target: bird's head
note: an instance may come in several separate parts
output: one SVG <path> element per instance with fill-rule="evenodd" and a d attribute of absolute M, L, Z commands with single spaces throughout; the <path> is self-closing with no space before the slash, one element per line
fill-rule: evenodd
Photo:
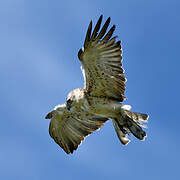
<path fill-rule="evenodd" d="M 76 101 L 76 91 L 75 90 L 71 91 L 67 96 L 66 101 L 66 106 L 68 110 L 70 110 L 72 106 L 74 101 Z"/>
<path fill-rule="evenodd" d="M 75 105 L 76 107 L 79 103 L 80 106 L 81 100 L 83 100 L 84 96 L 84 89 L 82 88 L 78 88 L 76 89 L 75 89 L 69 93 L 66 99 L 66 106 L 69 111 L 71 108 L 72 107 Z"/>

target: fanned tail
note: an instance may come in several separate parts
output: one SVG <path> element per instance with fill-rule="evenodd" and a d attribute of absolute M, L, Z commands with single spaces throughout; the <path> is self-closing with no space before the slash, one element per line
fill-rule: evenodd
<path fill-rule="evenodd" d="M 141 128 L 143 127 L 147 127 L 143 124 L 143 122 L 147 122 L 149 116 L 146 114 L 134 112 L 132 112 L 128 110 L 123 110 L 123 116 L 119 118 L 115 119 L 113 119 L 113 124 L 116 131 L 116 133 L 118 137 L 121 142 L 121 143 L 125 145 L 129 143 L 131 141 L 127 138 L 127 134 L 131 133 L 137 138 L 140 140 L 145 140 L 143 139 L 147 136 L 145 131 Z"/>

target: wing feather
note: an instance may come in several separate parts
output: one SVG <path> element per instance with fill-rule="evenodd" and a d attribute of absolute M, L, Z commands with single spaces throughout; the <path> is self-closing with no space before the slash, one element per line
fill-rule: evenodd
<path fill-rule="evenodd" d="M 110 16 L 106 21 L 100 32 L 95 41 L 96 41 L 96 42 L 104 36 L 104 34 L 105 34 L 110 22 Z"/>
<path fill-rule="evenodd" d="M 114 24 L 111 28 L 102 40 L 104 42 L 108 41 L 111 37 L 115 29 L 115 25 Z"/>
<path fill-rule="evenodd" d="M 54 140 L 67 154 L 72 153 L 73 153 L 73 151 L 77 149 L 80 144 L 85 138 L 88 135 L 100 128 L 108 119 L 103 117 L 98 116 L 88 113 L 82 112 L 77 115 L 76 113 L 63 114 L 62 116 L 56 115 L 52 117 L 49 128 L 49 133 L 50 135 Z"/>
<path fill-rule="evenodd" d="M 124 96 L 126 79 L 124 75 L 124 71 L 122 67 L 122 55 L 121 42 L 116 40 L 117 36 L 113 37 L 112 36 L 115 29 L 115 25 L 114 24 L 106 34 L 107 29 L 110 23 L 110 16 L 106 21 L 102 28 L 100 29 L 101 24 L 102 20 L 102 14 L 97 22 L 91 37 L 89 29 L 92 29 L 92 23 L 90 22 L 86 36 L 84 46 L 84 50 L 80 49 L 78 56 L 82 64 L 82 68 L 84 73 L 85 81 L 85 88 L 86 92 L 90 94 L 88 95 L 99 97 L 97 96 L 102 96 L 115 99 L 118 101 L 122 101 L 126 98 Z M 99 30 L 101 31 L 98 33 Z"/>
<path fill-rule="evenodd" d="M 91 41 L 93 41 L 96 37 L 100 28 L 102 20 L 102 17 L 104 16 L 101 15 L 95 27 L 91 37 Z"/>
<path fill-rule="evenodd" d="M 86 48 L 88 44 L 88 43 L 90 40 L 92 28 L 92 22 L 91 20 L 89 25 L 88 28 L 85 39 L 84 44 L 85 49 Z"/>

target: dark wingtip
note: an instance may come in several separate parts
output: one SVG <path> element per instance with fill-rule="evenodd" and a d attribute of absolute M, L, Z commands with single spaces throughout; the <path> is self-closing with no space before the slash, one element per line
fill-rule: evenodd
<path fill-rule="evenodd" d="M 49 112 L 45 117 L 45 119 L 51 119 L 50 114 Z"/>
<path fill-rule="evenodd" d="M 93 41 L 96 37 L 100 28 L 102 21 L 103 16 L 101 15 L 98 20 L 96 24 L 91 37 L 91 41 Z"/>
<path fill-rule="evenodd" d="M 51 119 L 53 116 L 54 110 L 52 111 L 45 116 L 45 119 Z"/>
<path fill-rule="evenodd" d="M 108 19 L 106 21 L 107 25 L 108 23 L 108 26 L 111 21 L 111 17 L 108 17 Z"/>
<path fill-rule="evenodd" d="M 114 31 L 116 27 L 116 25 L 113 25 L 112 28 Z"/>
<path fill-rule="evenodd" d="M 85 39 L 84 44 L 85 49 L 88 45 L 89 40 L 90 40 L 92 28 L 92 19 L 89 24 L 88 28 Z"/>
<path fill-rule="evenodd" d="M 97 41 L 103 37 L 106 32 L 107 29 L 110 23 L 111 18 L 109 16 L 102 28 L 100 32 L 99 33 L 99 34 L 96 39 L 96 41 Z"/>
<path fill-rule="evenodd" d="M 78 53 L 78 57 L 81 62 L 83 60 L 82 57 L 83 52 L 81 48 Z"/>
<path fill-rule="evenodd" d="M 104 18 L 103 17 L 102 13 L 99 18 L 100 19 Z"/>

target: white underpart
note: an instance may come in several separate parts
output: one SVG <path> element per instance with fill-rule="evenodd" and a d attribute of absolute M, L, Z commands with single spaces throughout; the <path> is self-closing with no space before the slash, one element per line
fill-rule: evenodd
<path fill-rule="evenodd" d="M 86 89 L 86 80 L 85 71 L 83 67 L 84 66 L 79 67 L 81 68 L 84 79 L 84 89 Z"/>
<path fill-rule="evenodd" d="M 131 106 L 130 105 L 126 105 L 118 103 L 115 103 L 113 104 L 108 105 L 110 104 L 104 105 L 106 106 L 114 109 L 115 110 L 120 108 L 126 110 L 130 110 L 131 108 Z"/>
<path fill-rule="evenodd" d="M 131 108 L 131 106 L 129 105 L 122 105 L 121 108 L 125 110 L 130 110 Z"/>

